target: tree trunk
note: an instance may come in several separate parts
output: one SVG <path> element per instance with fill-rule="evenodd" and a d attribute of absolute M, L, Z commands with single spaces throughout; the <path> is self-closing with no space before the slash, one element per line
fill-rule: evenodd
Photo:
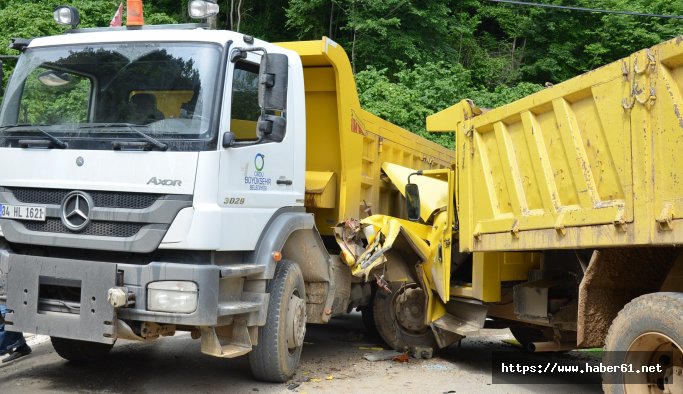
<path fill-rule="evenodd" d="M 234 0 L 230 0 L 229 3 L 230 4 L 229 19 L 230 26 L 229 27 L 230 30 L 233 30 L 234 24 Z"/>
<path fill-rule="evenodd" d="M 333 38 L 333 31 L 334 11 L 334 1 L 331 1 L 330 17 L 329 24 L 328 37 Z"/>
<path fill-rule="evenodd" d="M 235 31 L 238 32 L 240 31 L 241 18 L 241 14 L 242 0 L 240 0 L 238 1 L 237 10 L 237 27 Z"/>

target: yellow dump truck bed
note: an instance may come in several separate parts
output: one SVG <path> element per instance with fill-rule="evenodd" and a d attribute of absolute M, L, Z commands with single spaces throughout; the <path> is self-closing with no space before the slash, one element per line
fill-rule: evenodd
<path fill-rule="evenodd" d="M 464 101 L 428 118 L 427 128 L 432 131 L 456 131 L 457 200 L 460 224 L 460 246 L 462 251 L 506 251 L 557 248 L 582 248 L 639 245 L 683 244 L 683 160 L 678 157 L 683 151 L 683 36 L 681 36 L 496 109 L 486 111 Z"/>
<path fill-rule="evenodd" d="M 455 158 L 453 152 L 386 121 L 364 110 L 360 106 L 354 78 L 348 57 L 340 46 L 328 38 L 317 41 L 279 43 L 283 47 L 296 51 L 301 57 L 304 68 L 304 79 L 306 95 L 307 130 L 306 167 L 306 206 L 308 211 L 315 213 L 317 229 L 324 235 L 333 235 L 332 227 L 339 222 L 348 218 L 363 218 L 372 213 L 392 214 L 398 216 L 402 208 L 397 191 L 381 180 L 380 176 L 382 163 L 390 162 L 418 169 L 431 169 L 449 167 Z"/>

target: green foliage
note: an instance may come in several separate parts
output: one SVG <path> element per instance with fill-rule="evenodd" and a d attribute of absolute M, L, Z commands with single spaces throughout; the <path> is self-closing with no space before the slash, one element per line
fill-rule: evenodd
<path fill-rule="evenodd" d="M 453 148 L 453 136 L 446 134 L 430 134 L 425 131 L 425 121 L 426 117 L 464 99 L 474 99 L 479 106 L 494 107 L 506 104 L 542 89 L 540 85 L 528 83 L 520 83 L 511 87 L 499 86 L 492 90 L 483 89 L 474 83 L 470 72 L 461 65 L 438 62 L 423 64 L 412 69 L 403 69 L 389 76 L 387 69 L 378 70 L 373 67 L 358 73 L 356 77 L 362 105 L 368 110 L 389 121 L 445 146 Z"/>
<path fill-rule="evenodd" d="M 62 33 L 69 28 L 55 24 L 52 13 L 54 8 L 65 3 L 61 1 L 51 0 L 44 0 L 28 2 L 21 0 L 2 0 L 0 4 L 0 55 L 17 55 L 16 51 L 9 49 L 7 45 L 13 37 L 30 38 L 58 34 Z M 66 113 L 73 114 L 72 122 L 84 118 L 84 114 L 88 107 L 83 106 L 82 98 L 86 96 L 89 85 L 81 81 L 59 89 L 52 89 L 45 87 L 40 87 L 37 79 L 33 79 L 34 89 L 26 90 L 31 92 L 32 97 L 26 97 L 26 104 L 22 109 L 25 122 L 33 123 L 50 123 L 52 119 L 58 118 Z M 121 1 L 114 0 L 72 0 L 67 4 L 78 8 L 81 19 L 79 28 L 98 27 L 104 27 L 108 26 Z M 149 24 L 176 23 L 177 20 L 154 7 L 147 7 L 145 13 L 145 22 Z M 7 86 L 7 81 L 14 67 L 14 62 L 3 62 L 3 86 Z M 67 90 L 68 94 L 54 95 L 59 90 Z"/>
<path fill-rule="evenodd" d="M 494 107 L 531 93 L 547 82 L 557 83 L 683 33 L 683 22 L 678 20 L 602 14 L 502 4 L 481 0 L 219 0 L 218 27 L 236 30 L 270 41 L 287 41 L 303 39 L 318 39 L 325 34 L 340 43 L 348 52 L 358 76 L 358 86 L 363 104 L 377 114 L 419 133 L 424 133 L 424 117 L 464 98 L 472 98 L 479 106 Z M 0 0 L 0 54 L 12 53 L 1 42 L 8 42 L 10 37 L 31 37 L 58 33 L 65 30 L 52 22 L 51 13 L 59 0 Z M 666 0 L 543 0 L 553 4 L 660 14 L 683 15 L 683 2 Z M 156 0 L 145 2 L 145 16 L 147 24 L 187 22 L 187 0 Z M 74 0 L 66 2 L 80 9 L 84 27 L 107 26 L 118 5 L 118 0 Z"/>

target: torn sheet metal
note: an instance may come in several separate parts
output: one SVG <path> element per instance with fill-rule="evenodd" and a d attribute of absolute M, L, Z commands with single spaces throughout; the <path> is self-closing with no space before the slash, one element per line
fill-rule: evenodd
<path fill-rule="evenodd" d="M 374 215 L 361 221 L 353 219 L 338 224 L 334 229 L 336 240 L 342 251 L 343 260 L 350 266 L 354 276 L 363 277 L 367 281 L 372 270 L 386 262 L 385 253 L 392 248 L 399 235 L 403 235 L 408 239 L 408 243 L 415 253 L 424 258 L 430 254 L 428 245 L 424 240 L 428 238 L 431 227 L 383 215 Z"/>

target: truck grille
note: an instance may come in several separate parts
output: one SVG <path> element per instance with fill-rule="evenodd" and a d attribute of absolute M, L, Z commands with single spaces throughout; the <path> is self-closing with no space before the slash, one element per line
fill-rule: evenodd
<path fill-rule="evenodd" d="M 145 225 L 141 223 L 109 222 L 103 221 L 93 221 L 83 230 L 77 233 L 81 235 L 100 236 L 115 237 L 124 238 L 134 236 Z M 28 231 L 59 233 L 76 234 L 63 225 L 60 219 L 49 218 L 43 222 L 21 222 Z"/>
<path fill-rule="evenodd" d="M 91 196 L 96 207 L 111 208 L 144 209 L 149 207 L 163 195 L 154 194 L 99 191 L 86 191 Z M 48 189 L 26 188 L 7 188 L 13 193 L 14 197 L 22 203 L 35 204 L 56 205 L 60 205 L 65 197 L 72 190 Z"/>

